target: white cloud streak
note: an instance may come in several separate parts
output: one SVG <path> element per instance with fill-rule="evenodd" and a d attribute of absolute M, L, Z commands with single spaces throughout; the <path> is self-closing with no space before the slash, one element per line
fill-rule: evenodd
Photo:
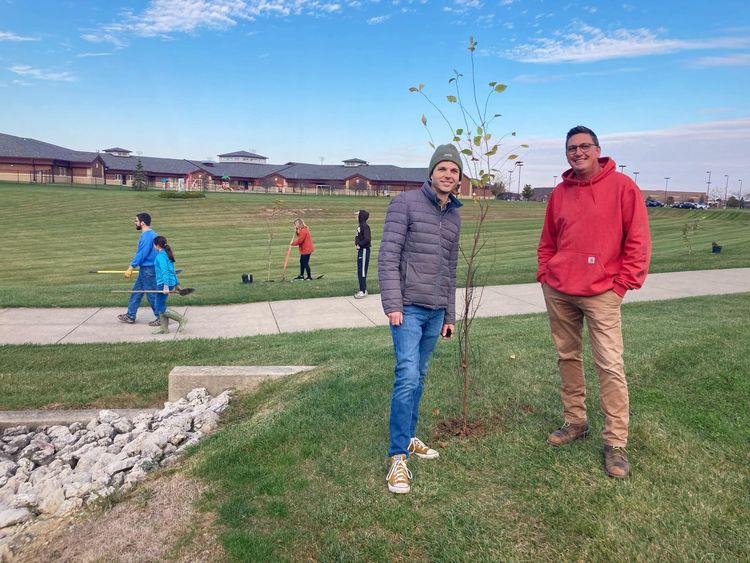
<path fill-rule="evenodd" d="M 626 29 L 617 29 L 606 33 L 600 29 L 584 24 L 575 24 L 575 29 L 554 39 L 545 38 L 505 51 L 504 55 L 508 58 L 522 62 L 535 63 L 582 63 L 613 59 L 666 54 L 689 50 L 727 48 L 741 48 L 750 46 L 750 38 L 725 38 L 701 40 L 691 40 L 659 38 L 655 32 L 644 28 L 630 30 Z"/>
<path fill-rule="evenodd" d="M 98 57 L 109 56 L 110 56 L 114 53 L 108 52 L 88 52 L 86 53 L 80 53 L 77 55 L 75 55 L 79 58 Z"/>
<path fill-rule="evenodd" d="M 694 65 L 704 67 L 714 67 L 719 66 L 723 67 L 730 66 L 750 66 L 750 53 L 744 53 L 740 54 L 723 56 L 708 56 L 697 59 L 693 63 Z"/>
<path fill-rule="evenodd" d="M 128 36 L 149 37 L 163 37 L 178 33 L 195 33 L 202 29 L 226 29 L 234 26 L 241 21 L 252 21 L 259 17 L 272 16 L 282 17 L 304 15 L 316 16 L 340 12 L 343 8 L 341 3 L 322 0 L 152 0 L 142 13 L 127 11 L 122 14 L 121 21 L 102 26 L 100 30 L 92 31 L 82 35 L 82 39 L 93 42 L 109 42 L 119 47 L 125 46 Z"/>
<path fill-rule="evenodd" d="M 373 25 L 377 25 L 382 23 L 388 20 L 391 16 L 389 15 L 384 15 L 382 16 L 378 16 L 369 18 L 367 21 L 368 24 Z"/>
<path fill-rule="evenodd" d="M 39 39 L 34 37 L 22 36 L 16 34 L 12 32 L 8 32 L 0 31 L 0 41 L 19 42 L 38 41 Z"/>
<path fill-rule="evenodd" d="M 75 78 L 71 73 L 66 71 L 62 72 L 54 72 L 36 68 L 26 65 L 15 65 L 7 69 L 18 75 L 39 80 L 54 81 L 59 81 L 70 82 L 75 80 Z"/>

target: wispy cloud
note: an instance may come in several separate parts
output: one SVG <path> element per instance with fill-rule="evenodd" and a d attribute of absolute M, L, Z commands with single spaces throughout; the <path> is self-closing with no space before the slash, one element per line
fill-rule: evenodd
<path fill-rule="evenodd" d="M 323 0 L 152 0 L 142 12 L 125 11 L 121 14 L 120 21 L 104 25 L 98 30 L 88 32 L 81 37 L 85 40 L 95 42 L 109 42 L 119 47 L 125 46 L 128 36 L 151 37 L 162 37 L 180 33 L 194 33 L 204 29 L 224 29 L 235 26 L 240 21 L 251 21 L 264 16 L 288 16 L 305 15 L 316 16 L 337 13 L 343 9 L 342 3 Z"/>
<path fill-rule="evenodd" d="M 16 34 L 12 32 L 8 32 L 0 31 L 0 41 L 24 42 L 29 41 L 37 41 L 40 39 L 36 38 L 27 36 L 21 36 Z"/>
<path fill-rule="evenodd" d="M 721 56 L 712 56 L 702 57 L 694 61 L 693 64 L 697 66 L 750 66 L 750 53 L 742 53 L 740 54 Z"/>
<path fill-rule="evenodd" d="M 689 50 L 720 48 L 742 48 L 750 45 L 750 38 L 725 38 L 701 40 L 692 40 L 661 38 L 653 31 L 643 28 L 630 30 L 626 29 L 618 29 L 608 32 L 585 24 L 577 23 L 574 31 L 562 34 L 556 39 L 545 38 L 505 51 L 504 55 L 509 58 L 523 62 L 536 63 L 582 63 L 613 59 L 665 54 Z"/>
<path fill-rule="evenodd" d="M 110 56 L 114 54 L 111 52 L 88 52 L 86 53 L 80 53 L 76 55 L 78 58 L 97 57 Z"/>
<path fill-rule="evenodd" d="M 26 65 L 15 65 L 7 69 L 18 75 L 40 80 L 55 81 L 63 81 L 67 82 L 74 81 L 75 77 L 71 73 L 66 71 L 60 72 L 54 72 L 36 68 Z"/>
<path fill-rule="evenodd" d="M 538 84 L 585 77 L 598 76 L 605 76 L 626 73 L 630 73 L 641 72 L 642 69 L 635 67 L 628 67 L 602 71 L 589 71 L 568 73 L 552 74 L 548 73 L 540 74 L 522 74 L 515 77 L 512 81 L 517 82 L 531 84 Z"/>
<path fill-rule="evenodd" d="M 378 16 L 372 17 L 367 20 L 367 23 L 371 25 L 375 25 L 380 24 L 388 20 L 391 16 L 389 15 L 384 15 L 382 16 Z"/>
<path fill-rule="evenodd" d="M 13 84 L 17 86 L 21 86 L 25 87 L 33 85 L 32 84 L 28 82 L 21 80 L 16 79 L 12 81 L 12 85 Z"/>

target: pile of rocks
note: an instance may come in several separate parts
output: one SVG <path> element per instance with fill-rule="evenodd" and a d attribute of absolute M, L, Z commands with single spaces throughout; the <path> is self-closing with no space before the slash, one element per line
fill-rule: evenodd
<path fill-rule="evenodd" d="M 213 398 L 202 388 L 193 390 L 184 398 L 172 403 L 165 403 L 162 410 L 138 415 L 131 420 L 109 410 L 103 410 L 86 425 L 75 423 L 69 426 L 51 426 L 31 430 L 24 425 L 4 430 L 0 439 L 0 538 L 14 526 L 38 516 L 61 516 L 74 509 L 101 499 L 119 490 L 125 490 L 144 478 L 152 469 L 172 463 L 175 455 L 198 441 L 217 426 L 220 414 L 227 408 L 231 393 L 226 391 Z"/>

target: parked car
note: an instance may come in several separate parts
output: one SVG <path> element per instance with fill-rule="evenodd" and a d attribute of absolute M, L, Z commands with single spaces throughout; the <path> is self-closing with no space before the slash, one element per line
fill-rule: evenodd
<path fill-rule="evenodd" d="M 681 202 L 673 205 L 674 208 L 687 209 L 698 209 L 698 207 L 695 203 L 691 202 Z"/>
<path fill-rule="evenodd" d="M 646 206 L 649 207 L 663 207 L 664 205 L 661 201 L 655 200 L 647 200 L 646 202 Z"/>
<path fill-rule="evenodd" d="M 697 203 L 695 204 L 697 209 L 701 209 L 704 210 L 709 208 L 707 204 L 703 203 Z"/>

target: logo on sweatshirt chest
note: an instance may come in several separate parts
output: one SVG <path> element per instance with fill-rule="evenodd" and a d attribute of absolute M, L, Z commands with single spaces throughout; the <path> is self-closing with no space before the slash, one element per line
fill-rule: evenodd
<path fill-rule="evenodd" d="M 596 260 L 595 256 L 588 256 L 587 261 L 589 265 L 592 265 L 596 263 Z"/>

